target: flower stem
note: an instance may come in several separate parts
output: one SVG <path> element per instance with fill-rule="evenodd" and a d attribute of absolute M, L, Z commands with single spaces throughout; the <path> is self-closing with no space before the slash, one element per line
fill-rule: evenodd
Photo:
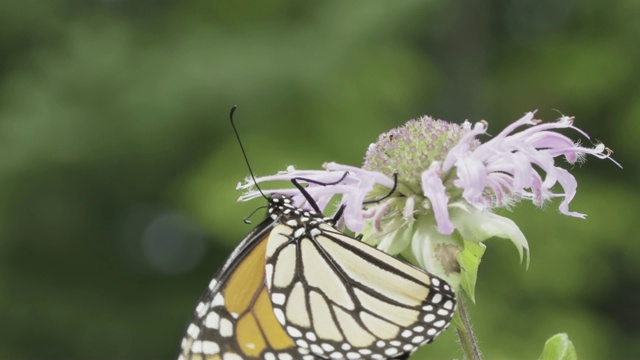
<path fill-rule="evenodd" d="M 457 332 L 462 349 L 466 360 L 482 360 L 481 353 L 476 340 L 462 296 L 459 296 L 458 303 L 458 313 L 463 327 L 457 327 Z"/>

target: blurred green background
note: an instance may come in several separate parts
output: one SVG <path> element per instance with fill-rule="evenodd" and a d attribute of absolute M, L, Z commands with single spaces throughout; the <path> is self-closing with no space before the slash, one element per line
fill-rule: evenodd
<path fill-rule="evenodd" d="M 422 114 L 458 122 L 488 119 L 492 135 L 528 110 L 539 109 L 538 117 L 551 121 L 559 116 L 552 108 L 576 117 L 577 125 L 616 151 L 615 157 L 625 168 L 592 157 L 585 166 L 573 167 L 580 187 L 571 209 L 589 214 L 587 221 L 559 215 L 556 202 L 542 211 L 523 203 L 512 214 L 531 243 L 531 268 L 519 264 L 516 251 L 507 241 L 491 240 L 480 270 L 476 304 L 469 309 L 486 359 L 536 359 L 549 336 L 567 331 L 582 359 L 628 359 L 640 357 L 640 269 L 638 163 L 640 124 L 640 2 L 583 0 L 340 2 L 304 2 L 288 0 L 258 2 L 115 0 L 0 1 L 0 359 L 172 359 L 195 302 L 225 257 L 251 228 L 241 222 L 261 201 L 237 205 L 235 184 L 248 174 L 226 116 L 231 105 L 238 104 L 237 122 L 255 172 L 269 175 L 292 163 L 300 168 L 318 168 L 325 160 L 358 165 L 367 147 L 378 134 Z M 452 359 L 460 356 L 452 330 L 419 352 L 413 359 Z"/>

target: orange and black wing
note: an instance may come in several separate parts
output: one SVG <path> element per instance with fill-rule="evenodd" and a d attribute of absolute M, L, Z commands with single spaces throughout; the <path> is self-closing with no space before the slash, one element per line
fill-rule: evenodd
<path fill-rule="evenodd" d="M 199 300 L 181 343 L 178 360 L 192 359 L 229 360 L 256 359 L 275 360 L 287 360 L 301 358 L 294 343 L 274 316 L 272 305 L 265 282 L 265 258 L 267 241 L 275 223 L 273 219 L 267 219 L 255 228 L 238 246 L 211 282 L 208 288 Z"/>

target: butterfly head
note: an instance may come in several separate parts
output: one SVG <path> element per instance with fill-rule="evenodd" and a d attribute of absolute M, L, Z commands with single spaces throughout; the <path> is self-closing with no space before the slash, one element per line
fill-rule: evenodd
<path fill-rule="evenodd" d="M 287 223 L 293 221 L 304 224 L 308 223 L 331 222 L 332 218 L 325 218 L 324 215 L 313 210 L 308 210 L 296 207 L 293 201 L 292 197 L 279 194 L 274 194 L 269 197 L 268 212 L 268 216 L 283 223 Z"/>

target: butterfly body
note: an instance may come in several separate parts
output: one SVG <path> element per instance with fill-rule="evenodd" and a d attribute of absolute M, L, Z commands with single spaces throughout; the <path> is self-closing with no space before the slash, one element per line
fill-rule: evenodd
<path fill-rule="evenodd" d="M 235 360 L 240 359 L 289 360 L 338 359 L 405 359 L 420 346 L 431 341 L 448 326 L 455 308 L 455 296 L 446 282 L 400 261 L 335 229 L 335 220 L 316 212 L 296 208 L 289 197 L 274 195 L 269 200 L 268 217 L 239 244 L 200 299 L 182 342 L 179 359 Z"/>

